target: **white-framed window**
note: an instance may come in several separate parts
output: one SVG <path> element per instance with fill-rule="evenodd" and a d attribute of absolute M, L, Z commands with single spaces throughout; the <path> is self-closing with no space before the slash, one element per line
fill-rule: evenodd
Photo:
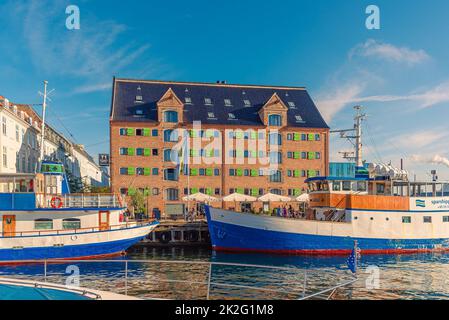
<path fill-rule="evenodd" d="M 2 157 L 3 163 L 3 167 L 7 168 L 6 167 L 8 166 L 7 155 L 7 149 L 4 145 L 2 152 L 3 150 Z"/>
<path fill-rule="evenodd" d="M 15 128 L 16 130 L 16 141 L 19 142 L 20 138 L 20 130 L 18 125 L 17 124 Z"/>
<path fill-rule="evenodd" d="M 7 121 L 6 117 L 2 117 L 2 129 L 3 135 L 7 136 L 5 135 L 7 135 Z"/>

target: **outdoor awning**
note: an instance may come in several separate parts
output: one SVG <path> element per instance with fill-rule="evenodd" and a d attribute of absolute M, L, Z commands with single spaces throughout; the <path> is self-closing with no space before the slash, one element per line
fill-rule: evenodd
<path fill-rule="evenodd" d="M 228 202 L 253 202 L 257 201 L 257 198 L 247 195 L 237 193 L 233 193 L 225 197 L 223 197 L 223 201 Z"/>
<path fill-rule="evenodd" d="M 309 202 L 310 199 L 309 194 L 305 193 L 303 193 L 303 194 L 296 198 L 296 201 L 300 202 L 304 202 L 305 203 Z"/>
<path fill-rule="evenodd" d="M 215 197 L 211 196 L 201 193 L 198 193 L 187 196 L 186 195 L 183 199 L 183 201 L 188 201 L 205 202 L 214 202 L 219 201 L 219 199 Z"/>
<path fill-rule="evenodd" d="M 278 195 L 272 193 L 268 193 L 258 198 L 258 201 L 265 202 L 290 202 L 293 200 L 289 197 Z"/>

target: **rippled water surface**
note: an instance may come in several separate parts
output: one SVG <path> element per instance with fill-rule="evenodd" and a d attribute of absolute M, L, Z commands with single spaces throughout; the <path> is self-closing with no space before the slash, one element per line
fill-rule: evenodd
<path fill-rule="evenodd" d="M 63 284 L 75 280 L 78 269 L 80 286 L 88 288 L 124 293 L 142 298 L 193 299 L 204 299 L 209 295 L 213 299 L 295 299 L 315 293 L 352 279 L 346 267 L 346 257 L 317 257 L 285 256 L 254 254 L 236 254 L 214 253 L 207 248 L 137 248 L 130 250 L 127 258 L 135 261 L 126 266 L 122 259 L 116 259 L 114 263 L 93 261 L 85 263 L 50 264 L 47 268 L 47 281 Z M 362 256 L 357 280 L 354 284 L 336 291 L 332 299 L 449 299 L 449 283 L 446 278 L 449 270 L 449 254 L 426 254 L 424 255 L 386 255 Z M 26 266 L 0 267 L 0 276 L 29 279 L 42 281 L 44 277 L 44 265 L 28 265 Z M 179 261 L 214 262 L 266 265 L 291 268 L 286 270 L 220 265 L 213 265 L 211 269 L 208 264 L 194 263 L 179 263 Z M 207 284 L 210 273 L 212 284 L 208 293 Z M 243 287 L 236 288 L 229 285 L 238 285 Z M 159 262 L 165 259 L 172 262 Z M 378 275 L 379 282 L 374 281 Z M 320 298 L 328 296 L 320 294 Z M 129 275 L 125 281 L 125 274 Z"/>

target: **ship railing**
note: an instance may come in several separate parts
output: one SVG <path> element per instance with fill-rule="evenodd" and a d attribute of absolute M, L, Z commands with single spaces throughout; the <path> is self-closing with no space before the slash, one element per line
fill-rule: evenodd
<path fill-rule="evenodd" d="M 342 270 L 342 276 L 337 278 L 336 273 L 325 272 L 326 280 L 333 282 L 317 286 L 316 280 L 323 281 L 323 276 L 319 271 L 303 269 L 292 267 L 277 266 L 224 262 L 189 260 L 128 260 L 124 259 L 110 260 L 74 260 L 66 261 L 55 259 L 46 260 L 36 260 L 22 261 L 23 264 L 43 265 L 43 278 L 44 284 L 50 280 L 53 284 L 58 281 L 64 281 L 64 277 L 58 267 L 63 267 L 77 265 L 81 273 L 86 264 L 106 264 L 119 266 L 114 281 L 119 281 L 119 284 L 101 280 L 92 285 L 83 284 L 83 287 L 89 287 L 95 290 L 108 291 L 138 298 L 147 298 L 152 294 L 151 289 L 144 291 L 145 286 L 183 285 L 187 286 L 186 295 L 198 294 L 193 299 L 198 300 L 208 300 L 229 298 L 229 294 L 245 291 L 247 298 L 249 292 L 253 292 L 252 298 L 267 299 L 269 294 L 271 299 L 282 299 L 286 297 L 297 300 L 320 299 L 331 299 L 338 290 L 348 288 L 358 280 L 357 276 Z M 272 275 L 287 274 L 287 283 L 282 283 L 278 280 L 265 286 L 261 286 L 251 283 L 251 275 L 254 269 L 267 272 Z M 180 269 L 188 273 L 188 279 L 169 279 L 174 275 L 172 271 L 164 272 L 164 265 L 186 266 Z M 242 275 L 239 284 L 229 280 L 214 279 L 214 269 L 218 277 L 225 274 L 229 274 L 230 270 L 225 268 L 236 268 L 241 272 L 238 278 Z M 202 279 L 193 280 L 193 276 L 187 272 L 201 268 Z M 146 268 L 154 267 L 153 271 L 148 269 L 150 276 L 137 276 Z M 179 299 L 179 292 L 171 292 L 177 289 L 173 288 L 169 291 Z M 253 270 L 245 276 L 243 270 L 248 268 Z M 167 297 L 158 297 L 152 296 L 151 299 L 167 299 Z M 154 272 L 160 272 L 162 277 L 155 277 Z M 231 290 L 223 295 L 220 290 Z M 51 273 L 52 268 L 58 269 Z M 199 290 L 192 290 L 195 286 Z M 133 270 L 133 265 L 138 267 Z M 154 292 L 160 292 L 156 288 Z M 89 279 L 91 275 L 86 275 Z"/>
<path fill-rule="evenodd" d="M 125 202 L 121 195 L 117 194 L 66 194 L 62 195 L 46 194 L 36 194 L 36 208 L 42 208 L 57 209 L 61 208 L 65 209 L 66 208 L 122 208 L 126 206 Z"/>
<path fill-rule="evenodd" d="M 38 230 L 26 231 L 4 232 L 0 232 L 0 238 L 30 237 L 41 236 L 53 236 L 57 235 L 78 234 L 100 232 L 117 230 L 130 229 L 138 227 L 142 227 L 156 222 L 156 220 L 153 220 L 140 220 L 124 222 L 120 223 L 121 224 L 99 227 L 100 226 L 94 227 L 69 229 L 49 230 Z"/>

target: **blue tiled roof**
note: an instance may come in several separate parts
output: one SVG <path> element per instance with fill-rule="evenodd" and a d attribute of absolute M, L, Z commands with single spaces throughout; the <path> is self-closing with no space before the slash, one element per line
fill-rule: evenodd
<path fill-rule="evenodd" d="M 169 82 L 161 81 L 145 81 L 121 79 L 114 79 L 113 103 L 111 111 L 111 121 L 140 122 L 157 122 L 157 103 L 170 87 L 184 104 L 184 122 L 200 121 L 206 124 L 233 125 L 249 125 L 253 126 L 262 125 L 258 112 L 276 92 L 288 109 L 288 125 L 294 127 L 319 128 L 329 128 L 308 93 L 304 88 L 292 87 L 278 87 L 198 83 Z M 205 105 L 205 98 L 212 98 L 212 105 Z M 232 106 L 225 106 L 225 99 L 230 99 Z M 244 100 L 250 100 L 251 106 L 245 106 Z M 235 114 L 235 121 L 229 118 L 229 113 Z M 191 99 L 191 104 L 184 103 L 186 97 Z M 136 96 L 141 96 L 143 101 L 136 101 Z M 207 116 L 211 112 L 215 115 L 213 119 Z M 294 102 L 295 108 L 290 107 L 289 102 Z M 302 118 L 302 122 L 297 120 L 298 114 Z"/>

